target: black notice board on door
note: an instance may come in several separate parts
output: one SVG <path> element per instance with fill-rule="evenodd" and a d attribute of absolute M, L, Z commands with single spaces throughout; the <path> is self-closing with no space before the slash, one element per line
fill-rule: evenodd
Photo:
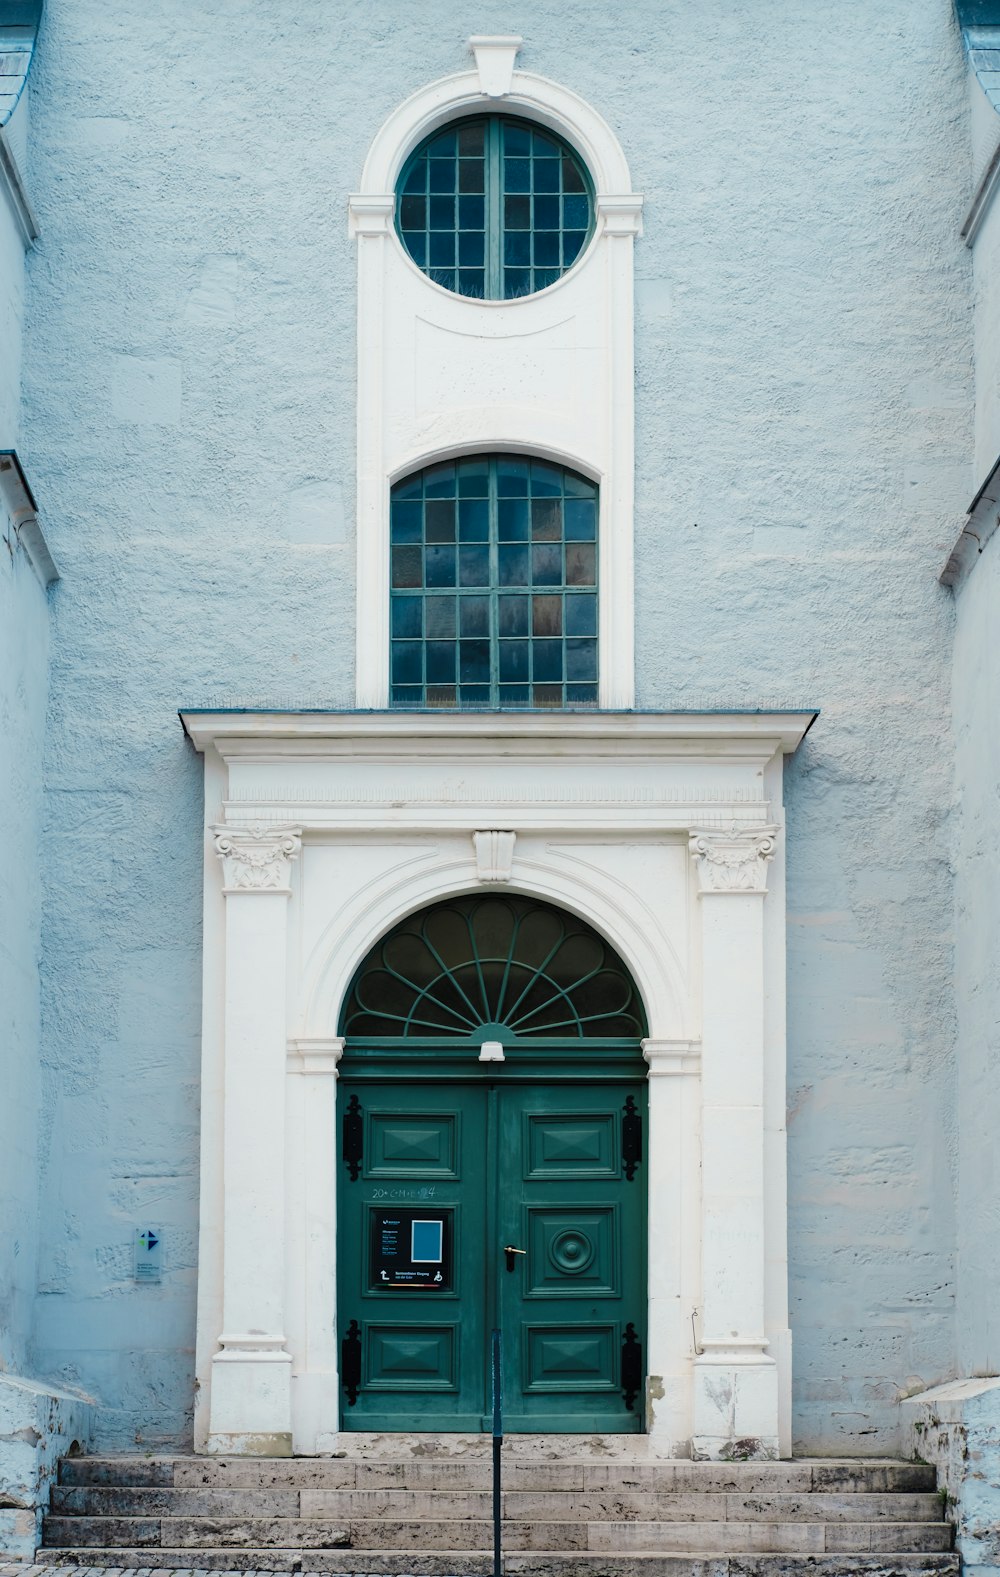
<path fill-rule="evenodd" d="M 407 1209 L 391 1208 L 372 1210 L 370 1256 L 372 1286 L 389 1290 L 426 1291 L 451 1291 L 453 1284 L 453 1211 L 446 1209 Z"/>

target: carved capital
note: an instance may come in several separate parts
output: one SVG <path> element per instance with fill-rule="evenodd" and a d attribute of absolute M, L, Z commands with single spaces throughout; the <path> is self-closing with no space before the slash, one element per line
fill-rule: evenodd
<path fill-rule="evenodd" d="M 767 865 L 774 853 L 776 837 L 779 829 L 775 826 L 746 827 L 733 823 L 727 828 L 693 830 L 690 836 L 689 849 L 695 861 L 701 894 L 765 894 L 767 881 Z"/>
<path fill-rule="evenodd" d="M 511 878 L 516 835 L 513 831 L 490 831 L 476 831 L 473 836 L 478 878 L 483 883 L 498 883 L 509 882 Z"/>
<path fill-rule="evenodd" d="M 222 861 L 224 874 L 224 889 L 225 893 L 248 892 L 289 892 L 291 862 L 298 856 L 301 848 L 301 829 L 290 826 L 277 826 L 258 823 L 247 827 L 216 826 L 213 830 L 215 851 Z"/>

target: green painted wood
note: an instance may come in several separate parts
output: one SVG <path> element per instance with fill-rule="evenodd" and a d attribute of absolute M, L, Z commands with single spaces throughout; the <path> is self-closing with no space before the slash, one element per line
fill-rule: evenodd
<path fill-rule="evenodd" d="M 361 1330 L 361 1382 L 354 1405 L 343 1408 L 344 1429 L 478 1431 L 489 1428 L 488 1334 L 496 1321 L 504 1332 L 505 1419 L 508 1432 L 634 1432 L 642 1427 L 641 1412 L 626 1410 L 620 1386 L 621 1337 L 630 1320 L 644 1339 L 646 1303 L 645 1167 L 631 1183 L 623 1177 L 620 1118 L 630 1093 L 645 1113 L 645 1087 L 638 1076 L 613 1083 L 512 1083 L 489 1065 L 467 1064 L 465 1082 L 418 1083 L 404 1078 L 368 1082 L 349 1045 L 338 1090 L 341 1113 L 353 1092 L 363 1107 L 364 1154 L 357 1182 L 342 1163 L 338 1184 L 339 1330 L 345 1333 L 354 1319 Z M 380 1279 L 377 1232 L 387 1218 L 407 1226 L 415 1212 L 447 1219 L 453 1247 L 452 1266 L 441 1289 L 384 1284 Z M 525 1249 L 506 1270 L 505 1246 Z M 599 1061 L 601 1047 L 588 1047 L 588 1056 Z"/>

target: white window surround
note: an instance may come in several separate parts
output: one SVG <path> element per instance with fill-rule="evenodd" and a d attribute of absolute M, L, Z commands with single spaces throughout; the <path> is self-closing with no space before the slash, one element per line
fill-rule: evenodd
<path fill-rule="evenodd" d="M 205 871 L 201 1200 L 198 1296 L 196 1450 L 240 1454 L 314 1454 L 342 1449 L 336 1332 L 336 1085 L 341 1004 L 359 961 L 405 914 L 457 893 L 505 888 L 563 906 L 594 924 L 624 958 L 643 996 L 650 1031 L 642 1049 L 649 1068 L 649 1286 L 647 1428 L 651 1453 L 725 1458 L 734 1448 L 763 1458 L 789 1454 L 791 1361 L 786 1272 L 783 755 L 797 748 L 811 714 L 411 714 L 184 713 L 184 726 L 205 759 Z"/>
<path fill-rule="evenodd" d="M 538 455 L 581 471 L 600 487 L 599 564 L 600 706 L 625 710 L 634 704 L 633 569 L 633 240 L 641 231 L 641 196 L 633 193 L 626 160 L 614 133 L 598 113 L 574 92 L 537 75 L 513 69 L 518 38 L 472 39 L 477 68 L 429 84 L 397 108 L 376 135 L 365 163 L 360 189 L 350 198 L 350 229 L 358 244 L 357 706 L 381 710 L 388 705 L 389 489 L 395 480 L 436 460 L 472 453 L 507 451 Z M 409 258 L 394 230 L 395 184 L 408 155 L 438 127 L 467 113 L 514 113 L 550 128 L 576 148 L 590 171 L 595 193 L 595 232 L 577 263 L 553 286 L 517 301 L 472 301 L 434 284 Z"/>

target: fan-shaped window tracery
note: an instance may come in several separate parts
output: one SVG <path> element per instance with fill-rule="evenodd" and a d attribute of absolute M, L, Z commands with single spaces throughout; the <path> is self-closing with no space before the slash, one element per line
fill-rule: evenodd
<path fill-rule="evenodd" d="M 587 922 L 553 907 L 521 896 L 492 896 L 453 899 L 408 917 L 377 944 L 360 967 L 349 991 L 343 1017 L 343 1031 L 347 1036 L 456 1038 L 529 1037 L 632 1039 L 645 1035 L 645 1018 L 639 995 L 621 958 Z"/>

